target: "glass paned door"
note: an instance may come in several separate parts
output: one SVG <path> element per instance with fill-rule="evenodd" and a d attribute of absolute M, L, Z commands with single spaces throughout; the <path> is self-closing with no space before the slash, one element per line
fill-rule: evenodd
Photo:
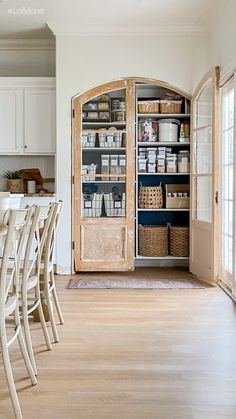
<path fill-rule="evenodd" d="M 234 104 L 234 91 L 233 80 L 222 89 L 222 117 L 221 140 L 221 273 L 220 271 L 221 280 L 233 291 L 234 286 L 233 281 L 233 251 L 234 247 L 233 242 L 233 235 L 234 201 L 234 113 L 235 109 Z"/>
<path fill-rule="evenodd" d="M 200 83 L 193 96 L 192 105 L 192 136 L 191 159 L 191 208 L 190 267 L 190 271 L 206 281 L 213 282 L 217 280 L 218 273 L 217 262 L 217 230 L 218 212 L 217 208 L 218 200 L 218 160 L 219 156 L 218 147 L 218 119 L 217 115 L 218 109 L 218 78 L 219 69 L 215 68 L 208 73 Z"/>

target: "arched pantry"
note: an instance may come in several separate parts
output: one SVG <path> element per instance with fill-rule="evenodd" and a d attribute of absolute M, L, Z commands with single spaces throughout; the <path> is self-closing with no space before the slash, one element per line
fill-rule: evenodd
<path fill-rule="evenodd" d="M 74 242 L 73 257 L 75 271 L 124 271 L 133 270 L 138 263 L 150 264 L 154 262 L 161 265 L 168 263 L 173 265 L 188 264 L 189 258 L 189 225 L 194 204 L 190 210 L 191 194 L 190 157 L 194 148 L 190 133 L 191 109 L 191 96 L 181 90 L 162 81 L 139 78 L 126 78 L 99 86 L 79 96 L 75 96 L 72 101 L 73 115 L 73 172 L 74 176 L 73 193 L 73 238 Z M 212 72 L 199 87 L 199 92 L 195 96 L 197 102 L 198 98 L 209 100 L 207 93 L 209 87 L 205 81 L 209 80 L 211 92 L 215 87 L 214 72 Z M 147 195 L 159 193 L 156 187 L 160 185 L 162 194 L 161 203 L 152 203 Z M 209 114 L 213 109 L 206 106 L 203 111 Z M 141 195 L 141 188 L 147 202 L 143 204 Z M 164 225 L 169 227 L 162 231 L 158 227 Z M 176 248 L 179 239 L 180 251 Z M 159 243 L 156 249 L 154 243 Z M 178 227 L 175 232 L 173 226 Z"/>

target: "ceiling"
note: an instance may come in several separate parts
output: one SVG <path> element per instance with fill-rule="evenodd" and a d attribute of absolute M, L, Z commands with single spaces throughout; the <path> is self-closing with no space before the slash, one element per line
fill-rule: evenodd
<path fill-rule="evenodd" d="M 20 38 L 24 39 L 41 38 L 49 38 L 53 36 L 47 25 L 47 21 L 51 27 L 60 26 L 68 29 L 72 32 L 93 33 L 91 32 L 107 33 L 116 31 L 120 33 L 125 32 L 143 32 L 165 30 L 173 28 L 185 31 L 190 31 L 199 30 L 205 26 L 207 16 L 210 8 L 216 2 L 213 0 L 66 0 L 0 0 L 0 38 Z"/>

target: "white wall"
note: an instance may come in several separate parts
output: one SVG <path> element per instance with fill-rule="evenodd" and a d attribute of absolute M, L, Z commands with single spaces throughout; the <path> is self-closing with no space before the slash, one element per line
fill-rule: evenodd
<path fill-rule="evenodd" d="M 210 17 L 208 31 L 209 29 L 209 43 L 208 47 L 209 55 L 209 68 L 218 65 L 221 67 L 222 77 L 226 73 L 236 69 L 236 0 L 216 0 Z"/>
<path fill-rule="evenodd" d="M 193 82 L 193 73 L 195 80 L 199 79 L 205 69 L 206 49 L 206 40 L 204 35 L 178 34 L 163 34 L 152 36 L 58 36 L 56 43 L 56 71 L 57 93 L 57 162 L 56 166 L 57 176 L 57 196 L 65 202 L 61 221 L 58 233 L 58 246 L 57 251 L 58 273 L 70 273 L 71 263 L 71 98 L 75 95 L 102 83 L 128 76 L 139 76 L 158 79 L 168 82 L 191 93 Z"/>
<path fill-rule="evenodd" d="M 30 49 L 26 50 L 22 49 L 0 49 L 0 76 L 6 76 L 10 77 L 15 76 L 37 76 L 41 77 L 48 76 L 55 76 L 55 50 L 46 50 L 41 49 L 37 50 Z"/>

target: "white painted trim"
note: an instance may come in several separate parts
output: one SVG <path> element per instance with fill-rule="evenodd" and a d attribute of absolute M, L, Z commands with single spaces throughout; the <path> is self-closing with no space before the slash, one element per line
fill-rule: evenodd
<path fill-rule="evenodd" d="M 86 26 L 81 25 L 67 24 L 52 21 L 47 23 L 48 26 L 56 36 L 66 35 L 73 36 L 87 36 L 91 35 L 94 36 L 101 35 L 105 36 L 118 35 L 124 36 L 128 35 L 135 36 L 139 36 L 143 35 L 150 36 L 161 34 L 174 34 L 205 33 L 207 29 L 203 26 L 199 25 L 168 25 L 142 26 L 133 25 L 127 26 L 120 25 L 106 26 L 93 25 L 93 26 L 86 25 Z"/>
<path fill-rule="evenodd" d="M 56 84 L 56 78 L 54 77 L 0 77 L 0 87 L 1 89 L 5 88 L 9 89 L 22 88 L 54 88 L 55 90 Z"/>
<path fill-rule="evenodd" d="M 0 50 L 55 50 L 55 40 L 53 39 L 0 39 Z"/>

